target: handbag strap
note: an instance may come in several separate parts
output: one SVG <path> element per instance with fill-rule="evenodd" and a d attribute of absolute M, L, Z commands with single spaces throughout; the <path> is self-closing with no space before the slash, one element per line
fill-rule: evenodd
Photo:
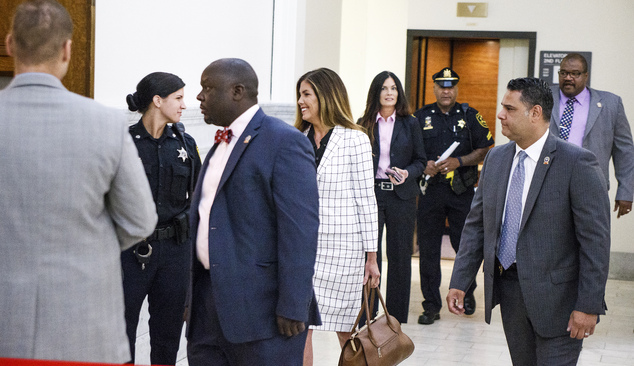
<path fill-rule="evenodd" d="M 371 288 L 369 282 L 363 287 L 363 301 L 362 306 L 356 319 L 351 331 L 353 333 L 350 339 L 354 339 L 357 333 L 362 330 L 355 331 L 360 321 L 362 315 L 365 311 L 366 317 L 366 325 L 370 341 L 377 347 L 379 347 L 372 333 L 371 326 L 374 318 L 370 318 L 369 303 L 374 304 L 375 294 L 378 296 L 385 314 L 386 321 L 390 329 L 396 333 L 399 332 L 396 326 L 392 323 L 392 317 L 390 316 L 379 288 Z M 356 347 L 352 341 L 352 347 L 356 352 Z"/>
<path fill-rule="evenodd" d="M 374 305 L 375 297 L 377 294 L 380 301 L 386 317 L 388 317 L 388 324 L 389 322 L 392 329 L 393 327 L 389 320 L 389 313 L 386 306 L 384 299 L 379 288 L 378 287 L 374 288 L 370 287 L 369 280 L 363 288 L 363 300 L 362 305 L 351 331 L 353 333 L 355 332 L 362 316 L 365 311 L 366 317 L 366 324 L 369 325 L 374 318 L 370 318 L 370 304 Z"/>
<path fill-rule="evenodd" d="M 359 323 L 361 318 L 365 310 L 366 316 L 366 324 L 370 322 L 369 312 L 368 297 L 368 288 L 369 284 L 365 284 L 363 288 L 363 300 L 362 305 L 354 324 L 351 330 L 352 333 L 354 333 Z M 374 299 L 374 295 L 373 293 L 372 300 Z"/>

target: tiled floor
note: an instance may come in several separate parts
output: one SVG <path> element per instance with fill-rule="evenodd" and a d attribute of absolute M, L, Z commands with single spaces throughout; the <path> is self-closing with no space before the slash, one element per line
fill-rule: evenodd
<path fill-rule="evenodd" d="M 403 325 L 403 330 L 415 343 L 416 348 L 412 356 L 400 365 L 411 365 L 456 366 L 473 365 L 502 366 L 511 365 L 498 308 L 494 309 L 491 326 L 484 323 L 483 299 L 483 287 L 479 286 L 476 291 L 478 306 L 475 315 L 459 317 L 449 313 L 445 307 L 441 312 L 441 319 L 432 325 L 419 325 L 416 320 L 421 311 L 422 296 L 419 289 L 418 258 L 412 258 L 412 284 L 409 323 Z M 606 299 L 609 310 L 607 315 L 601 318 L 594 335 L 584 341 L 584 345 L 578 365 L 585 366 L 634 365 L 634 282 L 628 281 L 608 280 Z M 337 365 L 339 356 L 339 345 L 334 333 L 326 332 L 314 332 L 315 366 L 326 366 Z M 149 350 L 147 328 L 146 324 L 140 327 L 137 345 L 139 354 L 136 364 L 149 364 Z M 442 260 L 443 279 L 441 289 L 442 296 L 446 296 L 453 260 Z M 185 342 L 183 339 L 179 353 L 179 366 L 187 366 Z M 147 323 L 147 314 L 141 321 Z M 477 279 L 482 283 L 482 274 Z"/>

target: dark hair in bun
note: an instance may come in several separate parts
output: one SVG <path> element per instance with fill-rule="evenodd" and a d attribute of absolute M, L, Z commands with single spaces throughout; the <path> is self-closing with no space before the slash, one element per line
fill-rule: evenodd
<path fill-rule="evenodd" d="M 164 98 L 184 87 L 185 83 L 176 75 L 170 73 L 160 72 L 154 72 L 144 77 L 137 85 L 136 92 L 127 95 L 126 100 L 130 111 L 139 111 L 141 114 L 146 112 L 154 96 L 157 95 Z"/>

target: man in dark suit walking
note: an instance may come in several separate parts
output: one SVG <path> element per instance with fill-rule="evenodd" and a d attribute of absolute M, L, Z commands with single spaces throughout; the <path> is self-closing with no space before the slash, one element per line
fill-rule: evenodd
<path fill-rule="evenodd" d="M 599 315 L 606 311 L 604 299 L 610 248 L 610 208 L 606 183 L 595 156 L 590 152 L 556 137 L 548 130 L 553 100 L 548 83 L 532 78 L 510 80 L 498 117 L 501 121 L 502 131 L 512 142 L 492 149 L 485 159 L 479 185 L 463 231 L 460 249 L 455 262 L 447 301 L 450 312 L 464 314 L 464 295 L 484 259 L 485 299 L 485 321 L 490 322 L 492 308 L 499 303 L 508 346 L 514 365 L 576 365 L 583 339 L 593 334 Z"/>
<path fill-rule="evenodd" d="M 596 155 L 609 187 L 609 163 L 612 158 L 615 176 L 618 183 L 615 199 L 614 211 L 617 211 L 617 218 L 631 212 L 634 193 L 634 145 L 630 127 L 621 98 L 614 94 L 587 87 L 588 69 L 587 62 L 583 56 L 577 53 L 570 53 L 562 60 L 559 72 L 559 88 L 552 86 L 554 102 L 553 111 L 550 121 L 552 132 L 562 138 L 591 151 Z"/>
<path fill-rule="evenodd" d="M 257 76 L 249 63 L 239 59 L 220 59 L 206 67 L 201 78 L 202 90 L 197 97 L 206 123 L 222 127 L 216 135 L 215 144 L 205 159 L 192 201 L 191 220 L 194 248 L 188 324 L 188 361 L 190 365 L 297 365 L 302 363 L 307 325 L 320 323 L 312 282 L 315 261 L 319 220 L 315 161 L 310 142 L 296 129 L 280 120 L 265 115 L 257 104 Z"/>

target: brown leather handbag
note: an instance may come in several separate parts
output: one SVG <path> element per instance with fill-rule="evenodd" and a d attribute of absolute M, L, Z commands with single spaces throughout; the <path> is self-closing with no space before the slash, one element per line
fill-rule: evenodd
<path fill-rule="evenodd" d="M 370 288 L 369 283 L 364 286 L 363 292 L 364 294 L 362 307 L 352 329 L 353 333 L 343 346 L 339 361 L 339 366 L 391 366 L 399 364 L 413 353 L 415 346 L 409 337 L 402 332 L 400 324 L 394 317 L 389 314 L 379 288 Z M 377 293 L 385 313 L 377 316 L 356 332 L 361 316 L 365 311 L 366 319 L 370 319 L 370 304 L 374 304 L 375 293 Z"/>

